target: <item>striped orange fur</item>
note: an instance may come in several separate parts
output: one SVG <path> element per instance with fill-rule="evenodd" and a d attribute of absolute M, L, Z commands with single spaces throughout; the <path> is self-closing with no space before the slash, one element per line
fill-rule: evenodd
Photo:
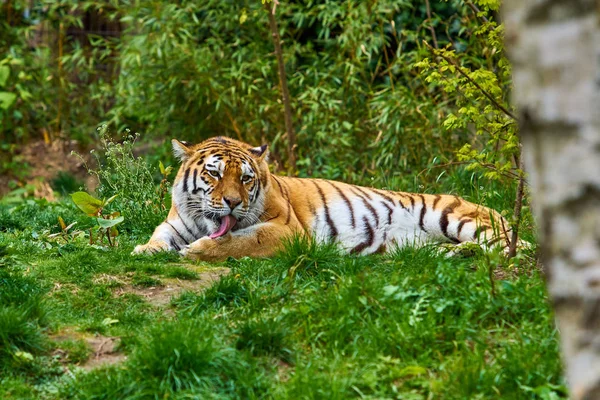
<path fill-rule="evenodd" d="M 175 250 L 190 258 L 211 261 L 244 256 L 267 257 L 276 253 L 282 246 L 282 239 L 298 234 L 313 237 L 318 241 L 334 241 L 348 253 L 365 254 L 387 251 L 397 246 L 420 245 L 431 242 L 478 242 L 486 246 L 500 245 L 504 247 L 508 246 L 508 223 L 497 211 L 469 202 L 456 196 L 406 193 L 351 185 L 335 181 L 278 176 L 270 173 L 267 162 L 267 146 L 256 147 L 225 137 L 215 137 L 193 146 L 174 140 L 173 147 L 182 164 L 174 183 L 171 209 L 165 222 L 158 226 L 147 244 L 135 247 L 134 253 L 150 253 L 166 250 Z"/>

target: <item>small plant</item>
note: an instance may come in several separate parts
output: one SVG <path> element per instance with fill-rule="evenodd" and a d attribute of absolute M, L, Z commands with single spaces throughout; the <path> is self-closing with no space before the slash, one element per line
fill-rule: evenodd
<path fill-rule="evenodd" d="M 168 178 L 174 168 L 171 166 L 165 167 L 161 161 L 159 161 L 159 169 L 162 176 L 162 179 L 159 186 L 159 196 L 161 208 L 163 210 L 167 210 L 167 206 L 171 203 L 169 196 L 169 182 Z"/>
<path fill-rule="evenodd" d="M 99 196 L 114 199 L 116 194 L 118 197 L 114 203 L 115 207 L 127 215 L 128 219 L 124 225 L 123 229 L 145 233 L 150 233 L 166 216 L 169 186 L 168 177 L 172 171 L 172 167 L 165 167 L 160 163 L 162 179 L 158 187 L 155 178 L 155 169 L 147 164 L 146 160 L 133 154 L 133 147 L 139 137 L 139 133 L 131 134 L 129 130 L 125 131 L 126 136 L 120 142 L 110 137 L 107 125 L 102 125 L 98 130 L 101 140 L 100 154 L 92 150 L 100 167 L 96 169 L 90 169 L 81 156 L 88 173 L 97 177 L 99 184 L 97 191 Z"/>
<path fill-rule="evenodd" d="M 70 231 L 72 227 L 78 223 L 74 222 L 66 226 L 66 224 L 61 216 L 57 216 L 58 222 L 61 232 L 55 233 L 48 236 L 48 238 L 54 238 L 59 237 L 65 241 L 65 243 L 70 243 L 78 236 L 83 232 L 79 230 Z"/>
<path fill-rule="evenodd" d="M 94 217 L 98 225 L 94 228 L 90 228 L 90 244 L 95 243 L 92 232 L 95 228 L 98 232 L 100 241 L 106 236 L 109 245 L 113 247 L 117 246 L 116 238 L 119 233 L 116 226 L 124 221 L 124 217 L 118 212 L 114 212 L 107 214 L 103 213 L 105 207 L 109 205 L 118 195 L 115 195 L 106 200 L 101 200 L 94 197 L 85 192 L 77 192 L 70 195 L 76 206 L 89 216 Z"/>

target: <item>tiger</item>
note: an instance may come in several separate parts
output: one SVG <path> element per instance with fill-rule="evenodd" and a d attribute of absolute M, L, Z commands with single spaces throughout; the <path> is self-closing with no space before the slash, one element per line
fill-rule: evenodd
<path fill-rule="evenodd" d="M 172 143 L 174 155 L 181 163 L 172 188 L 172 204 L 166 220 L 157 227 L 147 243 L 135 247 L 133 254 L 177 251 L 188 259 L 212 262 L 244 257 L 271 257 L 283 248 L 285 240 L 296 235 L 309 237 L 317 242 L 335 242 L 344 253 L 364 255 L 389 252 L 395 248 L 436 243 L 460 244 L 476 242 L 488 247 L 495 246 L 509 247 L 508 222 L 495 210 L 469 202 L 455 195 L 441 194 L 420 194 L 358 186 L 331 180 L 276 175 L 269 170 L 267 144 L 257 147 L 228 137 L 217 136 L 193 145 L 173 138 Z"/>

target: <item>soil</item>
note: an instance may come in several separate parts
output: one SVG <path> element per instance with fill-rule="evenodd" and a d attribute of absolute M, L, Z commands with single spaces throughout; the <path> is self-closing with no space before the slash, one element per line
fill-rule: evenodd
<path fill-rule="evenodd" d="M 121 338 L 115 337 L 109 337 L 99 334 L 92 336 L 67 329 L 59 334 L 50 337 L 59 344 L 52 354 L 63 362 L 68 363 L 67 353 L 61 348 L 60 343 L 66 341 L 77 341 L 81 340 L 86 343 L 90 351 L 90 355 L 88 359 L 78 366 L 88 371 L 97 368 L 119 363 L 127 359 L 126 355 L 117 350 Z"/>
<path fill-rule="evenodd" d="M 41 140 L 24 146 L 19 154 L 15 155 L 13 159 L 18 160 L 24 171 L 11 171 L 0 176 L 0 197 L 12 190 L 9 183 L 17 181 L 17 186 L 31 185 L 34 189 L 32 193 L 34 197 L 47 199 L 52 202 L 55 198 L 50 183 L 61 172 L 68 173 L 77 179 L 83 181 L 88 189 L 93 190 L 97 185 L 95 178 L 89 175 L 84 164 L 94 162 L 87 151 L 81 149 L 77 141 L 56 140 L 50 143 Z M 83 159 L 73 154 L 73 151 L 81 155 Z M 15 177 L 20 176 L 20 180 Z"/>
<path fill-rule="evenodd" d="M 121 339 L 114 337 L 107 337 L 102 335 L 98 335 L 94 337 L 85 340 L 92 351 L 92 355 L 88 359 L 81 367 L 87 370 L 91 370 L 96 368 L 119 363 L 126 360 L 126 356 L 122 353 L 116 350 Z"/>
<path fill-rule="evenodd" d="M 118 297 L 128 293 L 132 293 L 140 296 L 153 306 L 164 309 L 165 314 L 172 314 L 172 311 L 167 308 L 172 298 L 184 291 L 192 291 L 196 292 L 205 289 L 221 277 L 229 273 L 230 269 L 225 267 L 209 268 L 191 264 L 176 264 L 198 273 L 198 279 L 192 280 L 182 280 L 174 278 L 168 278 L 158 277 L 163 284 L 159 286 L 143 288 L 131 284 L 131 275 L 117 276 L 105 274 L 98 275 L 94 280 L 95 283 L 106 283 L 116 286 L 112 294 Z M 58 342 L 53 354 L 61 359 L 67 356 L 66 352 L 60 348 L 60 343 L 69 340 L 84 340 L 90 349 L 90 357 L 79 366 L 84 369 L 89 370 L 126 361 L 127 356 L 118 350 L 120 338 L 116 337 L 110 337 L 98 334 L 93 336 L 70 329 L 67 329 L 51 337 L 52 341 Z M 282 371 L 288 370 L 284 364 Z M 63 362 L 68 363 L 67 357 Z"/>
<path fill-rule="evenodd" d="M 168 305 L 173 297 L 175 297 L 184 291 L 192 291 L 196 292 L 208 287 L 222 276 L 226 275 L 230 272 L 230 268 L 217 268 L 203 269 L 197 271 L 198 267 L 192 264 L 186 265 L 182 264 L 181 266 L 194 270 L 198 273 L 198 279 L 194 280 L 184 280 L 173 278 L 159 278 L 162 283 L 160 286 L 142 287 L 126 284 L 118 288 L 113 292 L 115 296 L 121 296 L 128 293 L 132 293 L 140 296 L 153 306 L 160 307 L 164 307 Z"/>

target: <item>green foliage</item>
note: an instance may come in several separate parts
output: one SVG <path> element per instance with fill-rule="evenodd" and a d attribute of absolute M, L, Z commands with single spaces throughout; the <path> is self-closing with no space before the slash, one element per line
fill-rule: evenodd
<path fill-rule="evenodd" d="M 509 102 L 511 79 L 511 68 L 504 51 L 503 38 L 504 26 L 491 19 L 491 12 L 483 11 L 477 14 L 481 21 L 472 34 L 478 39 L 478 49 L 482 47 L 480 57 L 471 57 L 464 53 L 459 53 L 450 45 L 440 49 L 435 49 L 429 46 L 433 58 L 425 58 L 414 65 L 420 69 L 420 75 L 429 85 L 430 90 L 441 88 L 446 95 L 455 105 L 456 109 L 449 113 L 443 122 L 443 128 L 449 132 L 466 131 L 475 135 L 475 143 L 465 143 L 457 152 L 458 160 L 469 164 L 468 169 L 481 171 L 484 177 L 491 180 L 519 178 L 522 174 L 517 161 L 520 157 L 520 146 L 517 131 L 517 123 Z M 478 3 L 486 9 L 495 10 L 499 7 L 499 1 L 482 1 Z"/>
<path fill-rule="evenodd" d="M 26 138 L 34 131 L 67 132 L 69 136 L 88 143 L 103 134 L 88 134 L 103 119 L 118 132 L 128 128 L 149 133 L 147 138 L 177 137 L 195 142 L 220 133 L 253 143 L 270 142 L 275 168 L 286 163 L 284 125 L 275 59 L 265 11 L 261 2 L 166 2 L 151 0 L 119 2 L 99 1 L 26 2 L 13 0 L 15 15 L 22 15 L 28 7 L 31 16 L 3 26 L 8 41 L 3 44 L 13 52 L 5 63 L 31 97 L 17 100 L 13 109 L 23 117 L 10 117 L 2 129 L 13 135 L 2 139 L 10 143 Z M 417 74 L 413 66 L 431 53 L 421 42 L 430 40 L 433 27 L 440 49 L 451 43 L 453 54 L 464 68 L 473 63 L 473 78 L 484 82 L 508 68 L 500 48 L 501 30 L 491 11 L 497 9 L 498 1 L 476 1 L 483 11 L 476 14 L 466 1 L 431 2 L 432 18 L 428 18 L 425 4 L 408 1 L 385 0 L 374 3 L 354 0 L 340 4 L 306 1 L 279 4 L 276 15 L 282 38 L 298 143 L 298 173 L 359 182 L 410 184 L 406 176 L 431 166 L 433 160 L 443 163 L 455 160 L 455 150 L 473 139 L 477 130 L 460 128 L 462 121 L 448 134 L 440 125 L 445 119 L 451 125 L 450 113 L 461 121 L 473 114 L 463 100 L 445 94 L 439 82 L 426 82 L 424 74 Z M 25 37 L 33 37 L 40 26 L 50 31 L 62 46 L 62 51 L 26 51 Z M 93 22 L 122 33 L 113 36 L 85 34 Z M 456 87 L 478 98 L 467 83 L 455 77 Z M 504 75 L 497 83 L 505 100 L 508 93 Z M 424 174 L 420 179 L 432 183 L 430 177 Z"/>
<path fill-rule="evenodd" d="M 96 176 L 99 182 L 98 194 L 103 197 L 109 197 L 113 207 L 128 218 L 123 225 L 123 229 L 133 232 L 149 233 L 164 220 L 170 199 L 167 195 L 170 184 L 167 178 L 170 172 L 163 167 L 163 178 L 158 189 L 154 177 L 155 169 L 149 166 L 144 159 L 133 154 L 133 148 L 139 134 L 131 135 L 127 129 L 123 142 L 115 141 L 109 137 L 107 126 L 99 128 L 102 147 L 100 156 L 95 152 L 99 168 L 95 170 L 88 168 L 88 172 Z M 124 220 L 122 216 L 116 215 L 109 221 L 98 218 L 98 224 L 102 227 L 108 229 L 105 225 L 118 223 Z M 106 204 L 94 204 L 81 200 L 92 213 L 102 209 Z"/>
<path fill-rule="evenodd" d="M 15 101 L 18 96 L 14 93 L 4 91 L 0 91 L 0 108 L 5 112 Z M 10 73 L 10 68 L 5 65 L 0 65 L 0 89 L 6 86 Z"/>
<path fill-rule="evenodd" d="M 44 291 L 33 279 L 24 277 L 18 272 L 10 273 L 4 269 L 0 269 L 0 370 L 4 374 L 11 369 L 26 370 L 34 363 L 34 357 L 47 349 L 47 344 L 43 329 L 46 322 L 46 310 L 44 306 L 42 296 Z"/>
<path fill-rule="evenodd" d="M 77 192 L 70 195 L 73 201 L 77 207 L 89 216 L 94 217 L 97 224 L 96 228 L 101 239 L 105 236 L 110 246 L 117 246 L 116 237 L 119 233 L 116 226 L 123 222 L 124 218 L 119 212 L 115 212 L 104 215 L 103 211 L 119 194 L 114 195 L 108 199 L 97 199 L 85 192 Z M 60 216 L 59 223 L 64 234 L 68 229 Z M 92 231 L 90 228 L 90 244 L 93 243 Z"/>

